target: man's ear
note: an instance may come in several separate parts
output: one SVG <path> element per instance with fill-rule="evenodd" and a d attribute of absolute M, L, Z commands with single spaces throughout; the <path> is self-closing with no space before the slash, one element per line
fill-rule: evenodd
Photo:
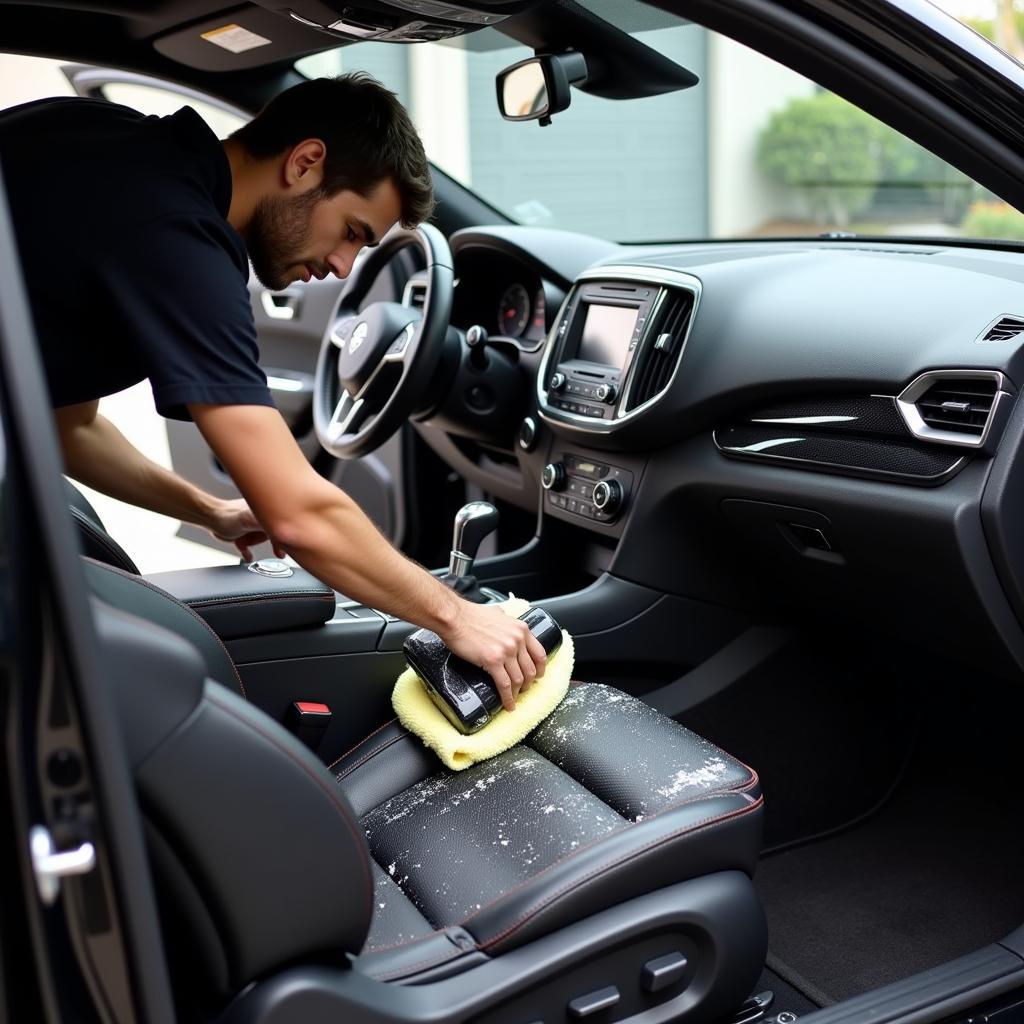
<path fill-rule="evenodd" d="M 319 186 L 323 176 L 323 165 L 327 147 L 321 139 L 311 138 L 297 143 L 287 155 L 282 168 L 283 184 L 288 188 L 298 187 L 301 192 Z"/>

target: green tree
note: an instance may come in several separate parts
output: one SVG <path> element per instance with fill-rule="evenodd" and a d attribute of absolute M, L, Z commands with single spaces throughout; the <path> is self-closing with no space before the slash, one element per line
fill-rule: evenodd
<path fill-rule="evenodd" d="M 944 222 L 959 223 L 973 195 L 971 180 L 903 135 L 832 93 L 823 92 L 791 100 L 786 107 L 771 116 L 758 141 L 758 158 L 761 169 L 770 177 L 804 193 L 818 222 L 845 226 L 874 201 L 879 185 L 904 190 L 909 200 L 911 192 L 927 193 Z"/>
<path fill-rule="evenodd" d="M 961 18 L 963 22 L 1007 52 L 1018 59 L 1024 59 L 1024 13 L 1018 0 L 995 0 L 995 18 Z"/>
<path fill-rule="evenodd" d="M 852 216 L 866 208 L 873 198 L 882 160 L 882 149 L 873 120 L 855 107 L 831 93 L 822 92 L 791 100 L 786 107 L 772 115 L 758 140 L 758 160 L 761 168 L 769 177 L 805 192 L 817 220 L 847 226 Z"/>

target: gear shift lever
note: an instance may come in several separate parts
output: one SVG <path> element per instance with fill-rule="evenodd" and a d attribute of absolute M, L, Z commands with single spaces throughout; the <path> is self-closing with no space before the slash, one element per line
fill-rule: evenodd
<path fill-rule="evenodd" d="M 498 511 L 490 502 L 476 501 L 464 505 L 456 514 L 454 521 L 453 539 L 449 565 L 449 575 L 459 577 L 468 576 L 471 572 L 472 566 L 483 540 L 496 529 L 498 522 Z"/>
<path fill-rule="evenodd" d="M 453 540 L 448 573 L 443 579 L 444 583 L 469 600 L 484 603 L 490 598 L 482 592 L 471 572 L 473 564 L 483 540 L 496 529 L 498 522 L 498 511 L 490 502 L 476 501 L 465 505 L 455 514 Z"/>

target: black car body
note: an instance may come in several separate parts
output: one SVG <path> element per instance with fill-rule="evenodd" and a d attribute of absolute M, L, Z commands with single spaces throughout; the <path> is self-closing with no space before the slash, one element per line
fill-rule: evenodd
<path fill-rule="evenodd" d="M 486 495 L 504 514 L 499 550 L 475 563 L 480 584 L 537 601 L 576 637 L 576 677 L 610 684 L 756 767 L 764 792 L 764 832 L 752 890 L 739 855 L 680 880 L 692 902 L 678 915 L 661 882 L 618 881 L 512 949 L 460 929 L 434 928 L 426 957 L 361 969 L 359 920 L 330 952 L 268 945 L 258 930 L 302 933 L 313 910 L 287 918 L 320 885 L 345 919 L 358 858 L 291 860 L 303 843 L 279 803 L 332 784 L 277 737 L 297 700 L 328 704 L 336 712 L 315 750 L 320 761 L 351 772 L 400 739 L 389 731 L 389 695 L 410 626 L 322 593 L 287 612 L 240 606 L 226 574 L 166 573 L 147 581 L 198 610 L 216 633 L 182 635 L 181 618 L 118 605 L 113 592 L 132 571 L 88 514 L 70 517 L 10 226 L 0 222 L 3 449 L 2 555 L 5 764 L 0 1002 L 12 1020 L 446 1021 L 661 1020 L 1013 1021 L 1024 1003 L 1024 896 L 1015 777 L 1024 657 L 1022 502 L 1024 246 L 1018 241 L 849 235 L 622 244 L 577 233 L 518 225 L 440 171 L 435 231 L 396 237 L 365 271 L 359 294 L 318 288 L 252 300 L 271 367 L 286 359 L 289 330 L 273 312 L 300 302 L 313 322 L 304 366 L 287 365 L 301 399 L 282 410 L 319 470 L 355 492 L 410 555 L 439 566 L 453 509 Z M 1024 68 L 922 0 L 664 1 L 654 5 L 767 54 L 892 125 L 1008 203 L 1024 210 Z M 82 94 L 102 94 L 108 65 L 249 111 L 300 78 L 294 58 L 409 23 L 411 4 L 267 3 L 222 11 L 210 3 L 4 5 L 5 49 L 81 62 L 67 72 Z M 334 461 L 318 448 L 313 378 L 371 299 L 399 301 L 437 319 L 438 348 L 386 458 Z M 596 95 L 639 96 L 678 89 L 673 65 L 574 2 L 485 4 L 463 7 L 539 52 L 583 51 Z M 198 764 L 211 777 L 145 776 L 136 758 L 180 692 L 200 693 L 216 662 L 246 696 L 224 708 L 288 757 L 253 756 L 252 782 L 226 801 L 221 778 L 247 778 L 244 743 Z M 486 342 L 489 362 L 465 338 L 516 285 L 530 292 L 537 331 Z M 204 840 L 225 828 L 253 843 L 219 890 L 210 888 Z M 195 41 L 226 22 L 274 40 L 236 64 Z M 46 844 L 80 855 L 55 903 L 37 898 L 39 877 Z M 209 454 L 189 434 L 170 435 L 180 470 L 213 475 Z M 272 921 L 269 891 L 230 892 L 276 856 L 283 863 Z M 747 801 L 706 820 L 737 822 L 760 792 L 745 774 L 721 800 Z M 189 963 L 226 953 L 215 989 L 195 983 Z M 429 4 L 417 8 L 422 38 L 460 21 Z M 355 437 L 333 453 L 360 457 L 384 439 Z M 663 957 L 672 978 L 671 1003 L 654 999 Z M 301 785 L 274 779 L 289 756 L 307 777 Z M 182 930 L 173 910 L 198 921 L 210 905 L 206 930 Z M 174 886 L 167 878 L 194 870 L 208 887 Z M 415 754 L 387 769 L 419 780 Z M 764 954 L 754 891 L 768 919 Z M 120 565 L 116 587 L 95 561 Z M 169 858 L 170 836 L 194 855 Z"/>

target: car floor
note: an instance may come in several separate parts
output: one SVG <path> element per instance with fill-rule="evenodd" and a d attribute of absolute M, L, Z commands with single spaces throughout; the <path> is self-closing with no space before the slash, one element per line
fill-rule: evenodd
<path fill-rule="evenodd" d="M 1024 721 L 1024 686 L 978 676 L 962 666 L 902 654 L 882 642 L 852 646 L 835 636 L 798 642 L 772 662 L 684 717 L 684 722 L 759 770 L 765 793 L 765 845 L 755 879 L 769 921 L 769 968 L 814 1003 L 822 1006 L 904 978 L 1001 939 L 1024 922 L 1024 872 L 1021 858 L 1024 800 L 1016 783 L 1020 723 Z"/>
<path fill-rule="evenodd" d="M 953 731 L 927 734 L 890 801 L 866 822 L 833 837 L 769 855 L 760 862 L 755 880 L 768 918 L 771 954 L 791 981 L 821 1001 L 837 1001 L 889 983 L 999 940 L 1024 921 L 1024 874 L 1021 870 L 1021 798 L 1012 778 L 1011 748 L 991 749 L 989 736 Z"/>

